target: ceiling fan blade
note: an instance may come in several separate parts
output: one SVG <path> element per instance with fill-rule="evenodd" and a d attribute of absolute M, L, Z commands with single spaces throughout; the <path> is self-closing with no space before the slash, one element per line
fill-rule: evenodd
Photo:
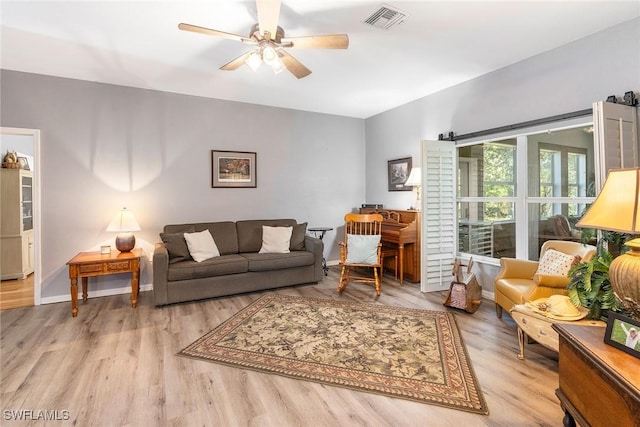
<path fill-rule="evenodd" d="M 279 49 L 278 54 L 282 63 L 295 77 L 299 79 L 307 76 L 312 73 L 309 69 L 292 56 L 282 49 Z"/>
<path fill-rule="evenodd" d="M 247 58 L 251 55 L 253 51 L 248 52 L 220 67 L 221 70 L 225 70 L 229 71 L 231 70 L 235 70 L 244 64 Z"/>
<path fill-rule="evenodd" d="M 217 36 L 246 43 L 254 44 L 256 42 L 251 39 L 238 35 L 207 28 L 189 24 L 184 23 L 180 23 L 177 27 L 181 30 L 194 32 L 208 35 Z"/>
<path fill-rule="evenodd" d="M 256 0 L 258 16 L 258 21 L 261 35 L 266 39 L 275 39 L 277 31 L 281 4 L 281 0 Z"/>
<path fill-rule="evenodd" d="M 312 49 L 316 48 L 321 49 L 347 49 L 349 45 L 349 39 L 347 34 L 333 34 L 331 35 L 321 35 L 300 37 L 286 38 L 282 38 L 282 45 L 286 47 L 297 48 Z"/>

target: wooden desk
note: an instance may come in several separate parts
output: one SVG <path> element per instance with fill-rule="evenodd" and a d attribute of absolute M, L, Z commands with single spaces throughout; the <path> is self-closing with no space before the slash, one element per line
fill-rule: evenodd
<path fill-rule="evenodd" d="M 554 324 L 553 328 L 559 335 L 559 387 L 556 392 L 565 413 L 563 426 L 575 426 L 576 421 L 583 426 L 601 426 L 636 427 L 640 425 L 640 360 L 616 348 L 604 343 L 605 328 L 567 324 Z"/>
<path fill-rule="evenodd" d="M 565 323 L 594 326 L 605 328 L 607 323 L 597 320 L 581 319 L 583 320 L 565 322 L 548 318 L 535 312 L 526 305 L 516 305 L 510 313 L 518 327 L 519 352 L 518 358 L 523 361 L 525 357 L 524 352 L 527 336 L 531 338 L 543 346 L 556 352 L 559 350 L 559 340 L 558 335 L 551 326 L 555 323 Z"/>
<path fill-rule="evenodd" d="M 143 255 L 142 249 L 135 249 L 130 252 L 123 252 L 113 251 L 109 254 L 102 254 L 99 252 L 82 252 L 78 254 L 67 263 L 69 267 L 69 275 L 71 283 L 72 316 L 76 318 L 78 311 L 78 278 L 82 278 L 82 298 L 86 303 L 88 296 L 87 289 L 88 277 L 132 272 L 131 288 L 132 288 L 131 300 L 133 309 L 137 306 L 137 301 L 139 286 L 140 259 Z"/>

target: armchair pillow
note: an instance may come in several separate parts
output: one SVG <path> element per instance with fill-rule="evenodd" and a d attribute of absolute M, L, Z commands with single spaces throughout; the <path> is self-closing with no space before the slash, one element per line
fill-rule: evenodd
<path fill-rule="evenodd" d="M 580 262 L 580 257 L 576 255 L 569 255 L 550 248 L 545 252 L 540 261 L 536 273 L 533 278 L 534 282 L 538 285 L 557 287 L 564 287 L 568 285 L 570 281 L 568 273 L 572 266 Z"/>
<path fill-rule="evenodd" d="M 290 242 L 292 235 L 293 227 L 281 227 L 263 226 L 262 229 L 263 234 L 262 239 L 262 246 L 259 253 L 290 253 Z"/>
<path fill-rule="evenodd" d="M 379 242 L 380 244 L 381 235 L 357 235 L 347 234 L 347 255 L 346 264 L 365 264 L 372 265 L 377 263 L 378 259 L 377 252 Z"/>
<path fill-rule="evenodd" d="M 191 257 L 198 263 L 211 258 L 220 256 L 220 253 L 209 230 L 208 229 L 201 232 L 189 233 L 184 233 L 184 237 L 186 241 Z"/>

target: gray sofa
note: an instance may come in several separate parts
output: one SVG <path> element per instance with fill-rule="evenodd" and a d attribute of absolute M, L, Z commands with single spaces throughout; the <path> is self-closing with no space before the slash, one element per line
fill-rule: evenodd
<path fill-rule="evenodd" d="M 322 263 L 323 255 L 323 245 L 322 240 L 306 235 L 306 223 L 298 224 L 294 219 L 275 219 L 271 220 L 253 220 L 166 225 L 160 236 L 163 242 L 156 244 L 153 256 L 153 277 L 154 301 L 156 306 L 168 304 L 229 295 L 321 281 L 323 277 Z M 198 232 L 206 229 L 210 231 L 221 255 L 198 263 L 190 257 L 183 233 L 188 232 Z M 279 227 L 293 226 L 289 253 L 258 253 L 262 245 L 262 225 Z"/>

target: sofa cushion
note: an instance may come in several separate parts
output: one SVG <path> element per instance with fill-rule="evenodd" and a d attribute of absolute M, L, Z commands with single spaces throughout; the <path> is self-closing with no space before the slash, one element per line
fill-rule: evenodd
<path fill-rule="evenodd" d="M 290 243 L 293 227 L 278 227 L 262 226 L 262 245 L 259 253 L 290 253 Z"/>
<path fill-rule="evenodd" d="M 188 233 L 184 233 L 184 237 L 186 241 L 192 258 L 198 263 L 211 258 L 221 256 L 215 242 L 209 230 L 208 229 L 200 232 Z"/>
<path fill-rule="evenodd" d="M 270 220 L 244 220 L 236 222 L 238 252 L 241 253 L 259 252 L 262 246 L 262 226 L 283 227 L 296 225 L 296 221 L 293 219 L 274 219 Z"/>
<path fill-rule="evenodd" d="M 298 224 L 293 227 L 292 235 L 290 242 L 290 251 L 296 251 L 305 250 L 305 238 L 306 234 L 307 222 L 303 222 L 305 223 Z"/>
<path fill-rule="evenodd" d="M 173 263 L 192 259 L 184 236 L 184 232 L 180 232 L 176 233 L 160 233 L 160 237 L 168 252 L 169 259 L 169 263 Z M 184 231 L 186 232 L 194 232 L 195 230 L 193 227 Z"/>
<path fill-rule="evenodd" d="M 288 253 L 266 253 L 262 254 L 258 253 L 242 253 L 241 256 L 245 257 L 248 261 L 248 267 L 249 271 L 266 271 L 283 269 L 313 265 L 315 261 L 315 258 L 313 253 L 305 251 L 295 251 Z"/>
<path fill-rule="evenodd" d="M 238 240 L 235 222 L 231 221 L 224 221 L 220 222 L 166 225 L 163 232 L 170 233 L 183 232 L 187 231 L 187 228 L 191 228 L 191 232 L 196 231 L 201 231 L 208 229 L 212 236 L 221 255 L 236 254 L 238 253 Z"/>
<path fill-rule="evenodd" d="M 189 261 L 178 262 L 170 265 L 168 269 L 168 281 L 188 280 L 193 279 L 226 275 L 240 273 L 248 272 L 248 260 L 244 257 L 237 254 L 224 255 L 206 260 L 201 262 Z"/>

